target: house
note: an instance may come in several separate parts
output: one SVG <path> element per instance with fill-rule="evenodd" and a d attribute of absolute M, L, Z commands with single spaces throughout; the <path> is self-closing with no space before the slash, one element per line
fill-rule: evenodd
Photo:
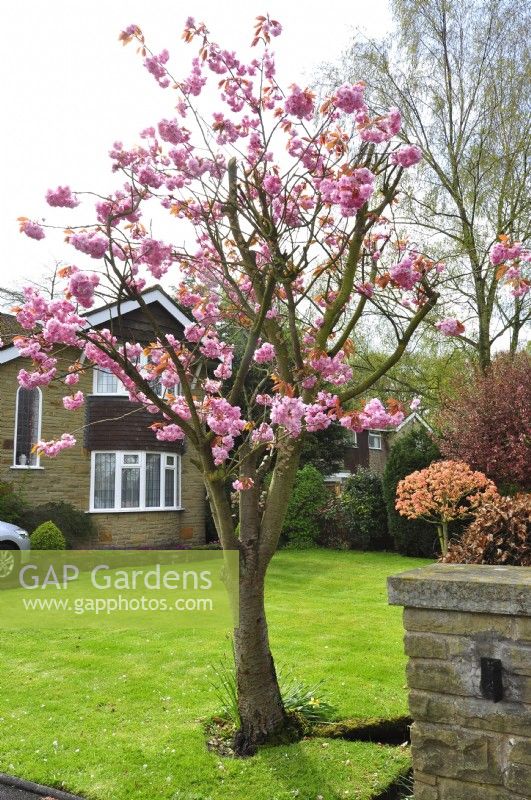
<path fill-rule="evenodd" d="M 391 446 L 396 437 L 408 432 L 414 427 L 423 426 L 432 433 L 433 430 L 418 412 L 414 411 L 406 417 L 396 429 L 377 429 L 365 431 L 358 433 L 352 432 L 352 443 L 347 447 L 344 458 L 344 469 L 325 478 L 326 483 L 337 492 L 341 492 L 341 486 L 347 478 L 361 467 L 368 469 L 372 472 L 379 474 L 383 474 Z"/>
<path fill-rule="evenodd" d="M 85 392 L 85 405 L 76 411 L 65 411 L 61 398 L 68 393 L 61 381 L 47 387 L 29 390 L 19 387 L 16 375 L 26 365 L 12 341 L 14 335 L 22 333 L 12 315 L 0 314 L 0 337 L 5 342 L 0 351 L 0 481 L 10 481 L 34 506 L 51 501 L 67 501 L 93 517 L 97 531 L 96 540 L 79 544 L 86 547 L 168 547 L 176 544 L 199 545 L 205 542 L 205 492 L 200 473 L 192 462 L 192 451 L 189 442 L 158 442 L 149 426 L 156 418 L 138 404 L 130 402 L 121 383 L 110 373 L 92 367 L 83 372 L 76 388 Z M 88 320 L 95 328 L 109 328 L 119 340 L 148 344 L 155 337 L 136 300 L 126 300 L 85 313 Z M 158 286 L 143 292 L 143 298 L 161 330 L 179 338 L 190 321 L 175 302 Z M 77 440 L 76 446 L 63 452 L 54 459 L 32 454 L 32 445 L 40 439 L 49 440 L 58 438 L 65 431 L 73 433 Z M 77 359 L 76 350 L 63 353 L 65 367 Z"/>

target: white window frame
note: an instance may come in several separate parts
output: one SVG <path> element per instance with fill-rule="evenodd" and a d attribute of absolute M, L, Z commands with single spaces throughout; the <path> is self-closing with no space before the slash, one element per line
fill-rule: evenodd
<path fill-rule="evenodd" d="M 89 512 L 94 513 L 139 513 L 182 510 L 181 500 L 182 488 L 182 460 L 180 455 L 176 453 L 169 453 L 158 451 L 129 451 L 99 450 L 91 452 L 90 493 L 90 505 Z M 161 487 L 161 499 L 165 498 L 165 476 L 167 468 L 165 458 L 170 456 L 176 459 L 175 464 L 174 494 L 175 504 L 171 506 L 146 507 L 145 503 L 146 485 L 146 456 L 151 454 L 160 456 L 162 460 L 160 475 Z M 115 504 L 113 508 L 96 508 L 94 504 L 96 458 L 97 454 L 115 454 L 115 491 L 114 495 Z M 121 508 L 122 478 L 122 470 L 124 466 L 124 456 L 133 456 L 139 456 L 140 482 L 140 505 L 133 508 Z"/>
<path fill-rule="evenodd" d="M 383 448 L 383 437 L 381 431 L 373 431 L 369 430 L 368 435 L 368 446 L 370 450 L 376 450 L 381 451 Z M 379 444 L 377 445 L 371 444 L 371 437 L 377 437 Z"/>
<path fill-rule="evenodd" d="M 93 370 L 93 379 L 92 394 L 99 396 L 121 396 L 128 395 L 128 392 L 125 388 L 122 382 L 115 376 L 117 383 L 117 387 L 116 391 L 112 392 L 104 392 L 98 391 L 98 373 L 105 373 L 112 374 L 109 370 L 101 369 L 95 366 Z"/>
<path fill-rule="evenodd" d="M 18 429 L 19 419 L 18 413 L 19 411 L 19 394 L 23 387 L 19 386 L 16 393 L 15 422 L 13 448 L 13 461 L 11 469 L 20 469 L 24 470 L 35 469 L 44 469 L 40 464 L 40 454 L 36 454 L 36 460 L 35 464 L 20 465 L 16 463 Z M 37 434 L 37 443 L 41 438 L 42 416 L 42 390 L 38 387 L 34 387 L 34 390 L 37 390 L 39 401 L 38 417 Z"/>
<path fill-rule="evenodd" d="M 128 396 L 129 393 L 121 381 L 115 376 L 117 383 L 117 389 L 113 392 L 104 392 L 98 391 L 98 373 L 102 372 L 112 374 L 109 370 L 101 369 L 95 366 L 93 370 L 93 377 L 92 394 L 99 396 Z M 173 389 L 173 391 L 160 384 L 161 392 L 158 396 L 162 398 L 169 392 L 176 396 L 182 393 L 179 382 Z M 144 367 L 148 362 L 148 358 L 142 353 L 140 357 L 140 361 L 139 366 Z"/>
<path fill-rule="evenodd" d="M 357 432 L 355 431 L 351 431 L 351 441 L 350 446 L 355 447 L 353 448 L 358 448 L 358 443 Z"/>

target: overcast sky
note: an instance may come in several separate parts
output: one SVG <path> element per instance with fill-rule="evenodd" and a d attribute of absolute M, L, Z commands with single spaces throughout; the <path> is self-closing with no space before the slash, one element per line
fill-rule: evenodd
<path fill-rule="evenodd" d="M 284 34 L 274 41 L 280 82 L 306 82 L 322 61 L 336 61 L 347 44 L 353 29 L 358 28 L 371 35 L 383 34 L 390 24 L 387 0 L 338 0 L 330 4 L 317 0 L 294 1 L 278 0 L 195 0 L 187 3 L 163 0 L 123 0 L 82 2 L 69 0 L 21 0 L 3 5 L 0 15 L 2 42 L 0 53 L 2 76 L 0 89 L 3 124 L 0 129 L 3 163 L 0 199 L 0 229 L 2 245 L 1 285 L 20 285 L 25 277 L 40 277 L 55 260 L 71 261 L 73 250 L 61 243 L 61 236 L 50 235 L 41 242 L 34 242 L 18 232 L 17 217 L 47 218 L 63 225 L 66 209 L 50 211 L 44 201 L 45 189 L 66 183 L 76 190 L 108 190 L 113 186 L 107 153 L 113 141 L 137 142 L 139 130 L 172 115 L 171 93 L 162 91 L 143 68 L 134 46 L 124 48 L 118 41 L 119 32 L 132 22 L 140 25 L 152 50 L 169 49 L 174 73 L 185 77 L 193 51 L 179 40 L 187 15 L 206 22 L 214 39 L 226 47 L 240 50 L 249 44 L 255 15 L 269 13 L 283 24 Z"/>

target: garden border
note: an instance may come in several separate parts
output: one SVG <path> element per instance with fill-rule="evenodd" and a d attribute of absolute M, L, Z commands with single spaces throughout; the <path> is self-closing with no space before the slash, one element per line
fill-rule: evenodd
<path fill-rule="evenodd" d="M 4 773 L 0 773 L 0 787 L 5 786 L 11 788 L 20 789 L 34 794 L 38 797 L 49 798 L 52 800 L 85 800 L 81 797 L 61 790 L 39 784 L 23 779 L 8 775 Z"/>

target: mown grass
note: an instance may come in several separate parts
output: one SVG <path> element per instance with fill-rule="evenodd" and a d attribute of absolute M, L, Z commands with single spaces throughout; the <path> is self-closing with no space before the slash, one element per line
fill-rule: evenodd
<path fill-rule="evenodd" d="M 264 748 L 253 759 L 223 759 L 206 749 L 202 722 L 220 708 L 212 687 L 212 663 L 228 652 L 230 643 L 207 630 L 175 630 L 174 635 L 155 631 L 117 631 L 102 630 L 5 631 L 1 634 L 0 693 L 0 771 L 58 787 L 98 800 L 309 800 L 369 799 L 407 766 L 408 754 L 401 749 L 360 742 L 314 739 L 289 746 Z M 325 678 L 327 697 L 343 717 L 394 716 L 406 712 L 401 610 L 386 605 L 386 576 L 424 563 L 391 554 L 317 551 L 281 552 L 275 556 L 268 578 L 267 603 L 274 655 L 285 670 L 310 682 Z"/>

